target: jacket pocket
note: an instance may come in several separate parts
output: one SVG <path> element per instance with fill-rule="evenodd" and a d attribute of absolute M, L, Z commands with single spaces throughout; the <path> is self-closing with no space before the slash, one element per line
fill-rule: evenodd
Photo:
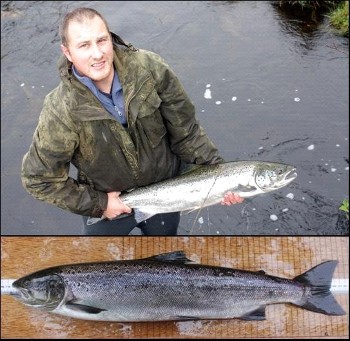
<path fill-rule="evenodd" d="M 163 119 L 160 112 L 160 106 L 161 102 L 162 102 L 157 93 L 156 90 L 152 90 L 147 97 L 142 103 L 139 108 L 138 119 L 139 133 L 143 132 L 148 140 L 152 148 L 154 148 L 159 145 L 159 144 L 167 132 L 166 128 L 164 124 Z"/>

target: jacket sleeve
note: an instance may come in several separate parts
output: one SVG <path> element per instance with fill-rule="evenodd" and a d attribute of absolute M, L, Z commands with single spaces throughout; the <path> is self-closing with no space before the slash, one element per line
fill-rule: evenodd
<path fill-rule="evenodd" d="M 157 92 L 162 101 L 160 108 L 161 113 L 169 134 L 169 139 L 172 151 L 184 161 L 193 164 L 212 164 L 224 162 L 219 153 L 216 147 L 206 134 L 196 117 L 195 112 L 195 107 L 186 93 L 181 83 L 175 74 L 166 62 L 159 55 L 153 54 L 154 66 L 152 72 L 158 86 Z"/>
<path fill-rule="evenodd" d="M 106 193 L 96 191 L 91 186 L 79 184 L 76 180 L 69 176 L 70 163 L 74 152 L 79 143 L 78 135 L 67 121 L 67 119 L 59 116 L 55 108 L 55 103 L 48 100 L 49 95 L 45 101 L 43 109 L 40 115 L 38 124 L 33 137 L 32 143 L 29 150 L 23 158 L 21 175 L 22 183 L 25 189 L 37 199 L 53 204 L 63 209 L 82 215 L 89 215 L 95 217 L 100 217 L 107 205 L 107 197 Z"/>

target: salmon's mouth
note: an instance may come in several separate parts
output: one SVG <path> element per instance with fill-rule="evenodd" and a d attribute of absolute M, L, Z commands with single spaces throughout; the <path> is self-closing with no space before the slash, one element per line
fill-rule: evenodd
<path fill-rule="evenodd" d="M 282 188 L 290 183 L 294 180 L 296 179 L 297 175 L 296 168 L 292 168 L 292 169 L 286 172 L 283 176 L 284 177 L 280 176 L 282 177 L 272 185 L 271 188 L 276 189 Z"/>
<path fill-rule="evenodd" d="M 27 305 L 37 305 L 37 301 L 31 294 L 27 289 L 23 288 L 16 288 L 16 291 L 14 291 L 10 294 L 22 302 Z"/>
<path fill-rule="evenodd" d="M 294 168 L 292 169 L 286 173 L 285 177 L 284 175 L 284 180 L 288 181 L 289 182 L 293 181 L 297 176 L 296 168 Z"/>

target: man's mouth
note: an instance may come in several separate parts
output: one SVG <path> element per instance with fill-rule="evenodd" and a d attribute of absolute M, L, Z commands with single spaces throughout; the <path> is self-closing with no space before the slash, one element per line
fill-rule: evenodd
<path fill-rule="evenodd" d="M 100 69 L 104 67 L 105 63 L 103 60 L 102 62 L 100 62 L 92 64 L 92 67 L 95 69 Z"/>

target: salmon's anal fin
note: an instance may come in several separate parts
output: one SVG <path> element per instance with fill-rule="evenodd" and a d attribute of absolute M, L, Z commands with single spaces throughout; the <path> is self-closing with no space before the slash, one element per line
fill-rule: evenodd
<path fill-rule="evenodd" d="M 239 319 L 246 320 L 264 320 L 266 319 L 265 310 L 266 306 L 262 306 L 257 309 L 250 312 L 240 317 L 239 318 Z"/>

